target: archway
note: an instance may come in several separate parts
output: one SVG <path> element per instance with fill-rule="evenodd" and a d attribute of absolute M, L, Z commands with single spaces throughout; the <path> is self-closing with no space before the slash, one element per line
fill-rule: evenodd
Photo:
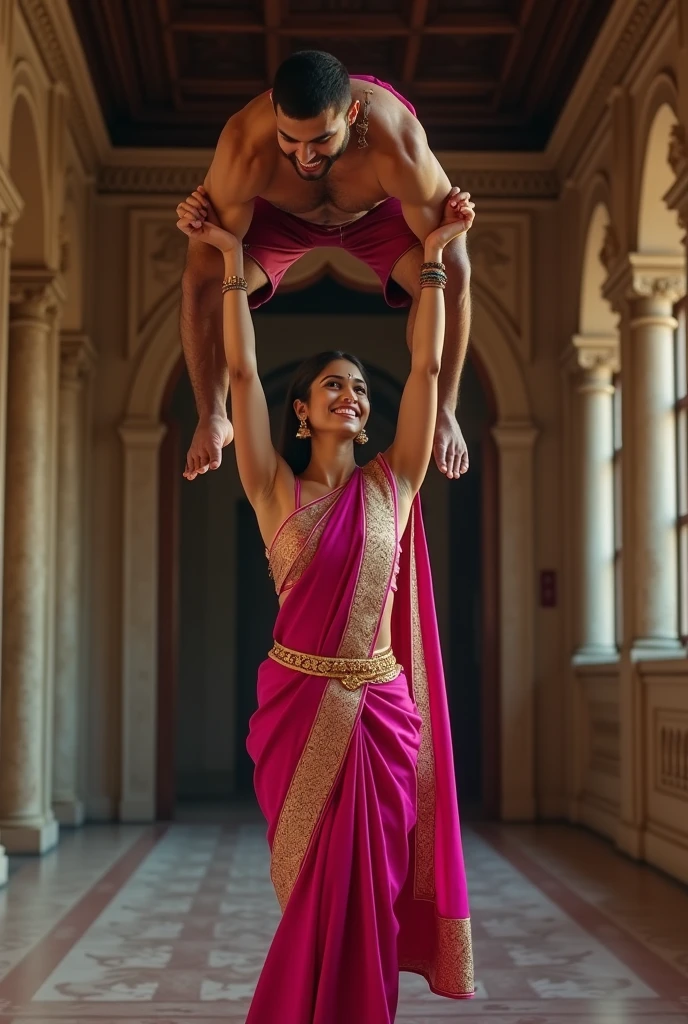
<path fill-rule="evenodd" d="M 23 88 L 17 91 L 11 123 L 10 152 L 10 176 L 24 202 L 21 216 L 13 228 L 12 265 L 38 267 L 46 264 L 46 198 L 44 184 L 42 153 L 38 143 L 36 113 L 33 109 L 30 94 Z"/>
<path fill-rule="evenodd" d="M 480 366 L 494 393 L 497 414 L 492 436 L 497 450 L 496 465 L 501 499 L 496 525 L 499 541 L 490 545 L 492 557 L 498 561 L 500 583 L 498 596 L 493 584 L 493 597 L 499 605 L 499 639 L 490 648 L 497 665 L 499 704 L 503 712 L 498 735 L 500 811 L 504 818 L 531 818 L 535 812 L 533 757 L 523 757 L 524 748 L 534 751 L 533 692 L 533 602 L 532 585 L 533 529 L 532 488 L 534 431 L 520 366 L 514 354 L 518 340 L 512 337 L 513 328 L 476 282 L 473 344 Z M 151 634 L 150 623 L 159 623 L 157 577 L 158 560 L 159 452 L 164 429 L 161 414 L 166 384 L 178 360 L 176 294 L 171 296 L 140 340 L 141 359 L 133 381 L 127 416 L 120 430 L 125 450 L 124 498 L 125 518 L 123 648 L 123 767 L 121 816 L 126 820 L 150 820 L 156 805 L 154 760 L 158 667 L 157 635 Z M 297 360 L 308 351 L 302 339 L 290 339 L 290 350 Z M 389 329 L 392 320 L 389 315 L 379 319 L 382 334 Z"/>

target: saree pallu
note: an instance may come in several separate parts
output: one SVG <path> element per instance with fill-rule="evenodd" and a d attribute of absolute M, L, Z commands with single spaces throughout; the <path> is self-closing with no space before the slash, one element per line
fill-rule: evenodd
<path fill-rule="evenodd" d="M 461 845 L 448 714 L 427 550 L 417 499 L 403 541 L 392 624 L 393 651 L 404 669 L 393 681 L 347 689 L 339 679 L 322 678 L 267 659 L 258 675 L 258 709 L 252 718 L 247 746 L 255 765 L 255 794 L 268 823 L 272 879 L 283 912 L 246 1020 L 250 1024 L 389 1024 L 395 1017 L 400 969 L 422 973 L 435 992 L 454 998 L 471 997 L 474 988 L 467 892 Z M 396 483 L 381 455 L 338 490 L 295 511 L 280 529 L 270 554 L 279 590 L 293 590 L 278 613 L 273 637 L 284 648 L 326 658 L 368 658 L 374 653 L 383 612 L 392 585 L 398 544 Z"/>

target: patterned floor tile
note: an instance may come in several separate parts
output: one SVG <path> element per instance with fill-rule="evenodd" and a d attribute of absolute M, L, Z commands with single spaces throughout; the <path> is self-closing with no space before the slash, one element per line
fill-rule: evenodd
<path fill-rule="evenodd" d="M 106 856 L 98 835 L 85 829 L 68 871 L 55 872 L 52 888 L 45 880 L 18 945 L 17 885 L 24 869 L 16 873 L 0 906 L 0 958 L 8 965 L 0 980 L 0 1024 L 229 1024 L 243 1020 L 280 912 L 270 882 L 264 823 L 249 819 L 229 824 L 178 823 L 168 828 L 135 830 L 121 839 L 118 859 Z M 672 924 L 662 933 L 672 935 L 668 956 L 636 904 L 639 881 L 653 873 L 624 861 L 624 871 L 630 870 L 625 896 L 607 862 L 621 859 L 594 838 L 568 829 L 581 857 L 576 866 L 558 832 L 483 826 L 466 830 L 465 842 L 471 897 L 477 980 L 477 998 L 456 1003 L 433 995 L 419 976 L 402 975 L 398 1021 L 411 1024 L 450 1020 L 468 1024 L 688 1024 L 688 980 L 680 967 L 688 958 L 688 934 L 682 947 Z M 675 886 L 671 921 L 688 908 L 688 896 Z M 79 857 L 89 864 L 85 885 L 75 884 Z M 657 899 L 671 883 L 652 874 Z"/>

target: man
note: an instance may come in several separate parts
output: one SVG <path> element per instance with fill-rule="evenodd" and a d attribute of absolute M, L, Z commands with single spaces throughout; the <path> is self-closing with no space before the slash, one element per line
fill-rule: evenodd
<path fill-rule="evenodd" d="M 367 76 L 351 76 L 334 56 L 318 51 L 301 51 L 286 59 L 277 71 L 272 92 L 260 95 L 229 120 L 223 130 L 203 189 L 177 208 L 178 214 L 193 212 L 200 222 L 206 216 L 205 195 L 210 199 L 222 224 L 243 241 L 251 309 L 270 299 L 287 268 L 310 248 L 339 245 L 368 264 L 380 276 L 388 305 L 411 305 L 406 337 L 410 342 L 420 288 L 419 275 L 424 252 L 420 243 L 438 226 L 450 191 L 470 228 L 473 217 L 470 195 L 454 189 L 428 145 L 425 133 L 410 104 L 390 86 Z M 221 449 L 232 440 L 233 432 L 226 411 L 228 380 L 222 343 L 221 298 L 222 261 L 216 249 L 190 238 L 182 285 L 181 340 L 200 417 L 183 474 L 189 480 L 221 465 Z M 447 318 L 434 453 L 439 469 L 451 479 L 468 470 L 467 449 L 455 415 L 460 376 L 467 348 L 470 324 L 469 265 L 464 234 L 445 249 Z"/>

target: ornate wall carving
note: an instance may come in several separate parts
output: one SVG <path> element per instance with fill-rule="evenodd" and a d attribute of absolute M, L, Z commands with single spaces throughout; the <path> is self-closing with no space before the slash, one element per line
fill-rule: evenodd
<path fill-rule="evenodd" d="M 531 306 L 531 245 L 530 218 L 528 214 L 505 213 L 501 214 L 488 212 L 481 215 L 468 237 L 468 246 L 474 276 L 497 304 L 508 320 L 518 344 L 518 355 L 528 363 L 532 355 Z"/>

